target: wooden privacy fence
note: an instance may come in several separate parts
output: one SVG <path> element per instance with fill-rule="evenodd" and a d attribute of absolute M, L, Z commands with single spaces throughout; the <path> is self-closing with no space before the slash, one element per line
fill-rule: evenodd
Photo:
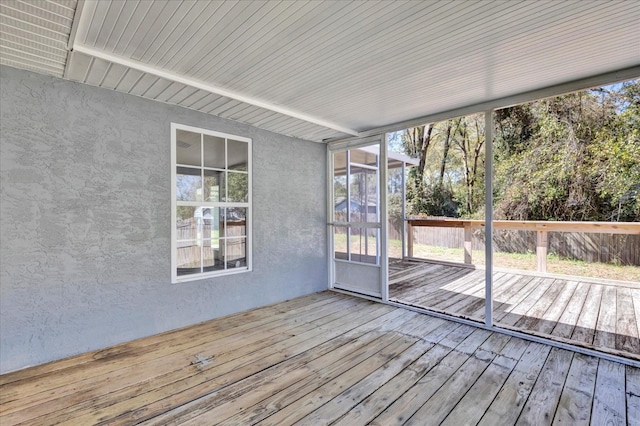
<path fill-rule="evenodd" d="M 537 256 L 537 271 L 546 272 L 546 260 L 548 251 L 563 257 L 593 262 L 602 262 L 606 263 L 617 262 L 623 264 L 640 266 L 640 223 L 618 222 L 558 222 L 536 221 L 494 221 L 494 249 L 501 252 L 520 253 L 528 253 L 534 246 Z M 484 249 L 484 232 L 485 222 L 481 220 L 435 219 L 409 219 L 407 244 L 409 257 L 413 257 L 413 243 L 418 243 L 443 247 L 464 247 L 464 263 L 472 264 L 472 249 Z"/>
<path fill-rule="evenodd" d="M 246 222 L 242 220 L 228 220 L 217 223 L 217 231 L 212 225 L 210 220 L 200 222 L 194 217 L 177 224 L 177 267 L 199 267 L 201 263 L 205 265 L 212 265 L 216 260 L 220 263 L 246 258 Z M 225 236 L 218 239 L 218 235 Z"/>

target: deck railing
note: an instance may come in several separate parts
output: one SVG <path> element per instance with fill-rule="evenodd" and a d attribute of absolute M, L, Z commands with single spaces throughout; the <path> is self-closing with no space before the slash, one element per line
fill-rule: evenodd
<path fill-rule="evenodd" d="M 513 221 L 497 220 L 493 222 L 493 229 L 536 231 L 536 242 L 537 272 L 547 272 L 548 232 L 570 232 L 616 234 L 640 235 L 640 223 L 630 222 L 563 222 L 541 221 Z M 408 235 L 407 242 L 408 257 L 413 257 L 414 234 L 413 227 L 431 227 L 464 228 L 464 263 L 472 265 L 472 246 L 473 230 L 485 226 L 485 220 L 436 219 L 407 219 L 407 226 Z"/>

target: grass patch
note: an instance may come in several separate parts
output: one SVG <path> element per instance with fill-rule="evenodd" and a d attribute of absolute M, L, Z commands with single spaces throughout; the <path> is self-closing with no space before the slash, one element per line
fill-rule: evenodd
<path fill-rule="evenodd" d="M 621 265 L 592 262 L 561 258 L 550 253 L 547 257 L 547 272 L 551 273 L 584 277 L 640 282 L 640 267 L 636 266 Z M 494 252 L 494 266 L 504 268 L 529 271 L 536 271 L 537 267 L 536 253 L 514 253 Z M 462 248 L 448 248 L 414 243 L 414 257 L 426 259 L 462 263 L 464 259 L 464 252 Z M 402 244 L 400 240 L 389 240 L 389 258 L 402 258 Z M 352 253 L 365 253 L 364 244 L 364 237 L 357 237 L 353 236 L 351 244 Z M 346 234 L 335 234 L 335 251 L 346 252 Z M 480 265 L 485 265 L 485 253 L 481 250 L 473 250 L 472 257 L 473 264 Z M 375 237 L 368 237 L 368 254 L 376 254 L 376 241 Z"/>
<path fill-rule="evenodd" d="M 640 267 L 636 266 L 609 264 L 561 258 L 550 253 L 547 257 L 547 272 L 551 273 L 585 277 L 619 280 L 636 282 L 640 282 Z M 494 266 L 505 268 L 530 271 L 536 271 L 537 265 L 536 253 L 526 253 L 528 254 L 494 252 Z M 462 248 L 446 248 L 414 243 L 414 257 L 428 259 L 462 263 L 464 259 L 464 252 Z M 390 257 L 401 257 L 401 240 L 390 240 Z M 475 265 L 485 265 L 485 252 L 480 250 L 472 250 L 472 260 Z"/>

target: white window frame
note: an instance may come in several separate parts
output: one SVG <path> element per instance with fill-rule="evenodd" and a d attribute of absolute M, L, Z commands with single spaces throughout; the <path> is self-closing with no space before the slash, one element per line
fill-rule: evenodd
<path fill-rule="evenodd" d="M 178 283 L 253 271 L 252 270 L 252 161 L 252 139 L 245 137 L 180 124 L 171 122 L 171 129 L 171 283 Z M 244 142 L 248 143 L 248 162 L 247 167 L 248 187 L 247 202 L 227 202 L 177 201 L 177 169 L 176 134 L 180 130 Z M 246 266 L 236 268 L 205 272 L 178 276 L 177 272 L 177 206 L 182 206 L 231 208 L 238 207 L 246 208 L 246 231 L 245 242 Z M 225 160 L 225 172 L 229 171 Z M 206 169 L 201 166 L 201 171 Z"/>

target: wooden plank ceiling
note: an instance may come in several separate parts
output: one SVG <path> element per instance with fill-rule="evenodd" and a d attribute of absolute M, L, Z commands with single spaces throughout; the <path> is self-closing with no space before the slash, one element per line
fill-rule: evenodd
<path fill-rule="evenodd" d="M 86 0 L 76 15 L 77 31 L 68 62 L 59 42 L 49 49 L 55 31 L 71 32 L 68 10 L 76 7 L 75 1 L 7 1 L 2 3 L 2 64 L 43 71 L 77 81 L 179 105 L 243 122 L 275 132 L 316 141 L 349 135 L 420 117 L 640 65 L 640 1 L 547 0 L 439 1 L 198 1 Z M 47 29 L 54 33 L 39 34 Z"/>

